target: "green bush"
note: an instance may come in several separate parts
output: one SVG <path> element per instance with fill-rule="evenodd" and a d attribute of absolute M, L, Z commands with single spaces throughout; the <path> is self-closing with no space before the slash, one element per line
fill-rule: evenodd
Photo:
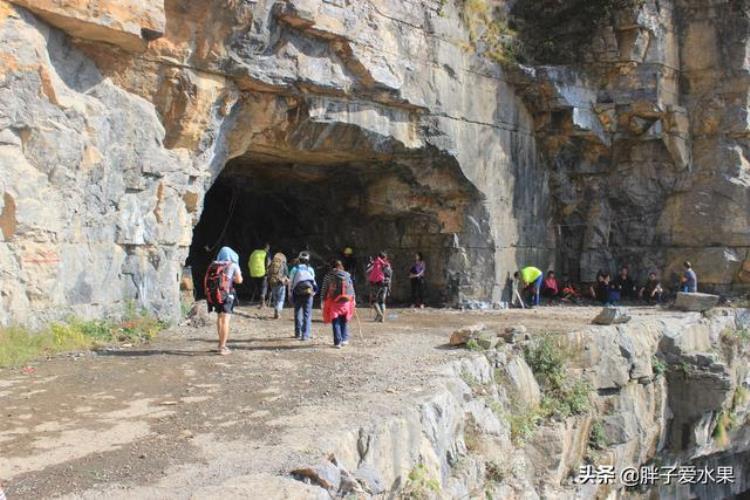
<path fill-rule="evenodd" d="M 439 481 L 428 476 L 428 472 L 424 464 L 418 464 L 408 473 L 408 479 L 401 493 L 400 498 L 412 500 L 426 500 L 434 494 L 438 494 L 441 490 Z"/>
<path fill-rule="evenodd" d="M 554 336 L 548 334 L 541 336 L 524 350 L 525 359 L 533 371 L 542 391 L 541 413 L 547 417 L 558 417 L 562 418 L 586 413 L 590 406 L 589 395 L 592 389 L 589 383 L 585 380 L 572 381 L 568 376 L 565 366 L 565 359 L 568 355 L 567 351 Z"/>
<path fill-rule="evenodd" d="M 601 421 L 597 420 L 592 424 L 589 436 L 588 445 L 591 448 L 597 450 L 602 450 L 608 446 L 606 435 Z"/>

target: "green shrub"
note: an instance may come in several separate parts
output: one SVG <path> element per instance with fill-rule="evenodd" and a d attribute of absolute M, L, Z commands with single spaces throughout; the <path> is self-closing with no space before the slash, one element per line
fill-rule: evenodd
<path fill-rule="evenodd" d="M 424 464 L 418 464 L 408 473 L 408 479 L 401 493 L 400 498 L 412 500 L 425 500 L 429 498 L 434 494 L 438 494 L 441 489 L 439 481 L 428 476 L 428 472 Z"/>
<path fill-rule="evenodd" d="M 597 450 L 601 450 L 607 447 L 608 445 L 604 428 L 601 421 L 597 420 L 592 424 L 589 436 L 588 445 L 591 448 Z"/>
<path fill-rule="evenodd" d="M 524 352 L 526 360 L 534 373 L 542 391 L 541 414 L 547 417 L 557 416 L 562 418 L 586 413 L 590 406 L 589 395 L 592 389 L 589 383 L 585 380 L 572 381 L 568 376 L 565 366 L 565 359 L 568 355 L 567 350 L 550 334 L 540 336 L 530 345 L 526 346 Z"/>
<path fill-rule="evenodd" d="M 480 346 L 476 339 L 471 338 L 467 341 L 465 345 L 466 349 L 467 349 L 471 351 L 482 351 L 485 349 L 481 346 Z"/>
<path fill-rule="evenodd" d="M 664 374 L 667 370 L 667 365 L 662 359 L 655 355 L 652 355 L 652 367 L 653 373 L 657 376 Z"/>

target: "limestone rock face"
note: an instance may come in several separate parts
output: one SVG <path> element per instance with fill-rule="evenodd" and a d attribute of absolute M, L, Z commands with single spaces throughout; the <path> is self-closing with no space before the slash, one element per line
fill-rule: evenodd
<path fill-rule="evenodd" d="M 747 22 L 731 1 L 697 5 L 686 0 L 637 2 L 589 25 L 595 36 L 563 45 L 570 58 L 546 52 L 547 59 L 499 65 L 475 39 L 462 2 L 397 0 L 177 1 L 0 0 L 0 323 L 39 323 L 62 316 L 115 314 L 132 300 L 167 318 L 178 318 L 180 269 L 188 262 L 198 279 L 220 244 L 235 246 L 243 260 L 266 239 L 289 254 L 309 248 L 319 264 L 345 246 L 355 247 L 362 269 L 367 255 L 389 249 L 396 272 L 394 299 L 408 299 L 408 269 L 417 250 L 427 258 L 427 302 L 455 304 L 507 301 L 506 279 L 521 265 L 556 267 L 574 279 L 589 280 L 598 269 L 630 263 L 638 279 L 651 268 L 663 270 L 666 285 L 686 257 L 696 263 L 701 285 L 720 292 L 747 288 L 750 198 L 745 142 L 748 87 L 744 77 Z M 526 21 L 518 43 L 548 50 L 529 33 L 555 35 L 555 26 L 527 0 L 508 4 L 511 14 Z"/>

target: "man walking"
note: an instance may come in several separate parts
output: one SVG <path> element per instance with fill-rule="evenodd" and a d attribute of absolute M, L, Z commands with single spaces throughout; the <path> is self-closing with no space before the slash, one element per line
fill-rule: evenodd
<path fill-rule="evenodd" d="M 290 287 L 294 305 L 295 315 L 295 338 L 301 341 L 307 341 L 311 339 L 311 328 L 313 299 L 317 289 L 317 285 L 315 281 L 315 270 L 309 265 L 310 255 L 308 252 L 304 251 L 298 255 L 298 263 L 290 272 Z"/>
<path fill-rule="evenodd" d="M 270 244 L 266 243 L 262 248 L 254 250 L 251 254 L 248 263 L 249 272 L 251 280 L 251 303 L 259 295 L 260 301 L 259 308 L 264 308 L 268 282 L 267 281 L 267 269 L 271 260 L 269 254 L 270 248 Z"/>

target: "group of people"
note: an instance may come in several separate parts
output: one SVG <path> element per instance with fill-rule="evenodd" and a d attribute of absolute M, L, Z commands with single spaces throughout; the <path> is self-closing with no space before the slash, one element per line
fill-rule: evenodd
<path fill-rule="evenodd" d="M 311 337 L 313 303 L 316 295 L 321 297 L 320 303 L 324 322 L 332 325 L 334 348 L 343 348 L 349 342 L 349 323 L 356 313 L 357 297 L 355 290 L 355 277 L 357 273 L 357 262 L 350 247 L 345 248 L 340 255 L 330 261 L 320 287 L 317 282 L 315 270 L 310 261 L 312 255 L 307 251 L 303 251 L 289 263 L 283 253 L 278 252 L 271 256 L 269 243 L 252 252 L 248 261 L 250 279 L 251 301 L 258 297 L 261 309 L 267 305 L 267 299 L 274 311 L 274 319 L 280 319 L 288 297 L 294 308 L 294 337 L 300 341 L 309 341 Z M 209 267 L 204 277 L 204 289 L 207 299 L 209 312 L 216 311 L 218 315 L 217 326 L 219 341 L 218 354 L 225 355 L 231 353 L 226 344 L 229 333 L 229 319 L 237 303 L 236 285 L 243 283 L 238 254 L 229 247 L 223 247 Z M 375 312 L 375 322 L 384 322 L 386 318 L 386 304 L 391 291 L 393 267 L 385 250 L 369 258 L 365 271 L 369 285 L 370 303 Z M 425 274 L 426 268 L 422 253 L 417 253 L 409 272 L 414 307 L 424 307 Z"/>
<path fill-rule="evenodd" d="M 615 305 L 624 300 L 631 301 L 641 300 L 651 305 L 662 303 L 664 295 L 664 288 L 656 272 L 649 272 L 647 281 L 639 287 L 632 278 L 628 266 L 623 266 L 614 280 L 608 272 L 601 270 L 596 274 L 596 280 L 588 289 L 588 298 L 605 305 Z M 517 307 L 524 307 L 528 304 L 535 306 L 540 305 L 542 297 L 560 300 L 564 302 L 580 303 L 583 298 L 571 281 L 567 278 L 560 282 L 552 269 L 545 274 L 535 266 L 528 266 L 514 273 L 512 285 L 512 299 L 511 304 Z M 689 261 L 684 261 L 684 271 L 680 279 L 680 291 L 691 293 L 697 292 L 697 275 Z"/>

